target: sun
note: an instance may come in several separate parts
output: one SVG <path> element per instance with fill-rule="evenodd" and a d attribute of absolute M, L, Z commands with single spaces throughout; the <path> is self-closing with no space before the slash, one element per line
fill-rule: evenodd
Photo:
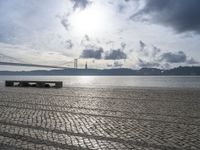
<path fill-rule="evenodd" d="M 70 23 L 72 27 L 73 32 L 79 35 L 96 35 L 101 34 L 101 33 L 105 28 L 106 16 L 103 11 L 96 8 L 90 8 L 77 12 L 74 13 L 71 18 Z"/>

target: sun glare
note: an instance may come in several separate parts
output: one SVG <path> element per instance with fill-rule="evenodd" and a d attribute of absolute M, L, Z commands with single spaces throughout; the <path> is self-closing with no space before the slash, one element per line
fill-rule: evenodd
<path fill-rule="evenodd" d="M 92 35 L 96 35 L 101 33 L 105 27 L 105 20 L 106 16 L 104 15 L 103 11 L 96 9 L 89 8 L 82 11 L 78 12 L 76 12 L 71 18 L 71 23 L 73 32 L 74 32 L 79 35 L 86 35 L 84 34 Z"/>

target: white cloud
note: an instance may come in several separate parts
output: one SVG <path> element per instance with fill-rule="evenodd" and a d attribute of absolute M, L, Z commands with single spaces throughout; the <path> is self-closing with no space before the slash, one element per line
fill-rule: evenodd
<path fill-rule="evenodd" d="M 0 1 L 0 53 L 22 60 L 29 63 L 53 64 L 57 64 L 77 58 L 81 55 L 84 49 L 98 48 L 101 47 L 106 51 L 110 51 L 112 49 L 123 49 L 123 51 L 127 56 L 126 61 L 118 62 L 119 64 L 123 63 L 123 67 L 138 68 L 141 64 L 146 65 L 151 65 L 159 63 L 159 58 L 164 53 L 170 53 L 175 54 L 179 51 L 183 51 L 187 56 L 187 62 L 193 63 L 200 58 L 199 45 L 200 35 L 195 35 L 185 37 L 182 35 L 178 35 L 170 28 L 154 24 L 134 21 L 129 19 L 131 15 L 141 10 L 145 5 L 144 0 L 139 1 L 137 0 L 118 0 L 114 1 L 108 0 L 89 0 L 92 2 L 87 4 L 87 0 L 73 0 L 69 1 L 63 0 L 56 1 L 52 0 L 45 0 L 41 1 L 37 0 L 33 1 L 21 0 L 7 0 L 5 1 Z M 80 65 L 84 65 L 87 60 L 89 67 L 100 68 L 107 67 L 107 64 L 114 64 L 114 61 L 110 60 L 91 60 L 83 59 L 79 61 Z M 146 46 L 144 46 L 142 52 L 138 42 L 140 40 L 145 42 Z M 158 53 L 153 45 L 158 47 L 163 51 Z M 161 62 L 161 66 L 169 66 Z M 74 9 L 75 5 L 79 8 Z M 88 40 L 85 39 L 87 35 Z"/>

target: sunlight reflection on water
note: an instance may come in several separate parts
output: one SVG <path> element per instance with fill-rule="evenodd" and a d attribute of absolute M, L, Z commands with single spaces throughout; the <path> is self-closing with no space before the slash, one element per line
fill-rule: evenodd
<path fill-rule="evenodd" d="M 46 80 L 63 81 L 64 83 L 64 87 L 72 86 L 77 87 L 129 87 L 179 87 L 196 88 L 200 88 L 200 77 L 198 76 L 0 76 L 0 85 L 3 86 L 5 80 Z"/>

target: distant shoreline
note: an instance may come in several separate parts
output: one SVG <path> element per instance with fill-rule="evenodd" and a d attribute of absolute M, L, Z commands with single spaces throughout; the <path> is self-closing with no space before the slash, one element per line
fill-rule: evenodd
<path fill-rule="evenodd" d="M 24 71 L 0 71 L 0 75 L 16 75 L 37 76 L 91 76 L 89 75 L 94 76 L 199 76 L 200 74 L 200 67 L 198 66 L 194 67 L 196 66 L 188 67 L 190 66 L 186 66 L 184 67 L 179 67 L 167 70 L 160 69 L 154 68 L 144 68 L 137 70 L 130 69 L 126 68 L 112 69 L 101 69 L 103 70 L 97 69 L 76 69 L 72 68 L 57 70 L 58 69 L 52 70 L 44 70 Z"/>
<path fill-rule="evenodd" d="M 167 77 L 174 76 L 181 77 L 181 76 L 185 77 L 190 76 L 190 77 L 195 76 L 193 77 L 197 76 L 198 77 L 199 76 L 200 78 L 200 75 L 85 75 L 80 74 L 72 75 L 63 75 L 65 74 L 61 75 L 47 74 L 43 75 L 37 74 L 38 75 L 23 74 L 0 74 L 0 76 L 117 76 L 115 77 L 119 76 L 118 77 L 122 76 L 126 77 L 127 76 L 127 77 L 136 76 L 145 76 L 143 77 L 148 76 L 156 76 L 154 77 L 159 76 L 163 76 L 164 77 L 169 76 Z"/>

